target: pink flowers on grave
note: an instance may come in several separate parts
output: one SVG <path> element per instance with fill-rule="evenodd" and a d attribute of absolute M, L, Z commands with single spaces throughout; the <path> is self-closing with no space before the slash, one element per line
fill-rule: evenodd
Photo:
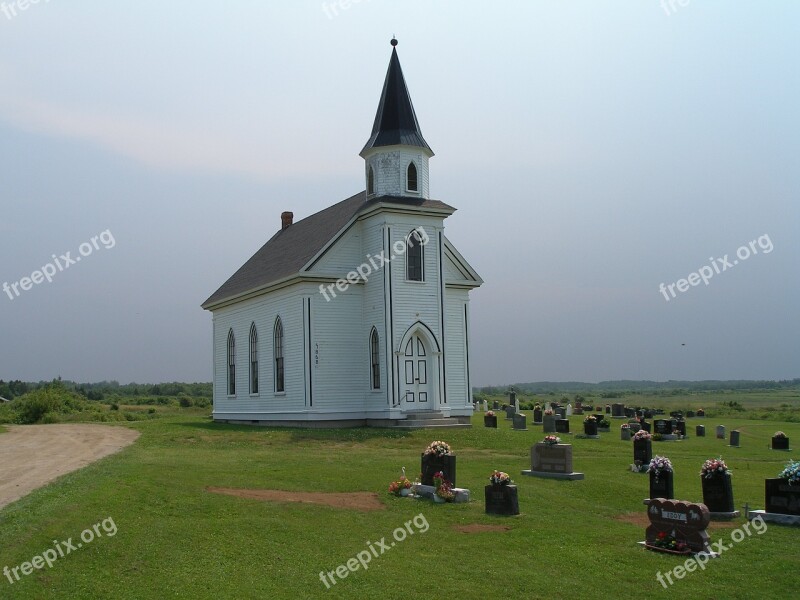
<path fill-rule="evenodd" d="M 643 429 L 638 431 L 633 435 L 633 439 L 634 441 L 643 440 L 651 440 L 652 438 L 651 434 Z"/>
<path fill-rule="evenodd" d="M 654 473 L 655 480 L 657 483 L 661 473 L 666 472 L 673 472 L 673 467 L 669 458 L 658 455 L 650 461 L 647 471 L 649 473 Z"/>
<path fill-rule="evenodd" d="M 495 485 L 507 485 L 513 482 L 510 477 L 507 473 L 495 470 L 489 478 L 490 482 Z"/>
<path fill-rule="evenodd" d="M 442 441 L 432 441 L 429 445 L 424 452 L 425 455 L 434 455 L 439 457 L 447 455 L 451 453 L 451 448 L 446 442 Z"/>
<path fill-rule="evenodd" d="M 548 445 L 556 445 L 560 443 L 561 441 L 559 437 L 552 435 L 548 435 L 543 439 L 543 443 L 547 444 Z"/>
<path fill-rule="evenodd" d="M 728 466 L 726 464 L 721 458 L 706 460 L 700 472 L 701 476 L 705 478 L 711 478 L 724 475 L 729 472 Z"/>

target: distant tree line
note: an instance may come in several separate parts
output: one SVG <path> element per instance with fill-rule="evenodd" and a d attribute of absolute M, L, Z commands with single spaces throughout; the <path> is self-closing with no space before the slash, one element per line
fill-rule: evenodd
<path fill-rule="evenodd" d="M 674 395 L 680 395 L 692 392 L 760 390 L 791 389 L 800 387 L 800 377 L 789 380 L 772 381 L 768 380 L 723 380 L 681 381 L 673 380 L 662 382 L 629 380 L 605 381 L 598 383 L 570 382 L 545 382 L 515 383 L 507 385 L 479 387 L 473 388 L 475 393 L 491 395 L 505 395 L 511 389 L 518 392 L 531 394 L 582 393 L 597 395 L 604 398 L 620 397 L 626 394 L 640 394 L 651 392 L 668 393 Z"/>
<path fill-rule="evenodd" d="M 116 381 L 105 381 L 94 383 L 79 383 L 58 378 L 52 381 L 58 381 L 65 389 L 82 395 L 89 400 L 102 401 L 108 395 L 119 397 L 151 396 L 160 397 L 174 397 L 179 395 L 197 398 L 204 397 L 209 399 L 212 395 L 212 383 L 183 383 L 177 382 L 153 384 L 143 384 L 133 383 L 121 385 Z M 23 395 L 28 392 L 48 386 L 53 382 L 42 381 L 34 383 L 15 380 L 6 382 L 0 379 L 0 396 L 10 400 Z"/>

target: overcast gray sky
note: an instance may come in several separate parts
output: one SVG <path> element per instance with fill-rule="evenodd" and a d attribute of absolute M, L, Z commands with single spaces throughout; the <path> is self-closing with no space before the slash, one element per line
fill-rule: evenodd
<path fill-rule="evenodd" d="M 152 1 L 120 2 L 45 0 L 27 6 L 6 0 L 0 17 L 0 283 L 13 284 L 68 252 L 81 260 L 26 290 L 0 292 L 0 378 L 144 381 L 211 380 L 211 316 L 198 306 L 278 229 L 283 209 L 302 218 L 364 189 L 361 147 L 368 138 L 390 54 L 393 33 L 424 136 L 436 153 L 431 162 L 431 195 L 460 209 L 446 221 L 447 234 L 487 283 L 471 295 L 473 380 L 476 385 L 541 380 L 789 378 L 800 376 L 799 191 L 800 3 L 785 1 L 643 0 L 456 2 L 365 0 L 361 2 Z M 709 282 L 658 290 L 712 264 Z"/>

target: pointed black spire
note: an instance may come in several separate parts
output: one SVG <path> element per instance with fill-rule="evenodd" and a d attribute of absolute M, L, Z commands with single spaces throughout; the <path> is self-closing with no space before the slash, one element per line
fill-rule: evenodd
<path fill-rule="evenodd" d="M 362 150 L 361 154 L 372 148 L 399 144 L 422 147 L 433 153 L 421 133 L 408 90 L 406 86 L 396 49 L 397 41 L 394 37 L 391 41 L 393 49 L 372 131 L 371 137 Z"/>

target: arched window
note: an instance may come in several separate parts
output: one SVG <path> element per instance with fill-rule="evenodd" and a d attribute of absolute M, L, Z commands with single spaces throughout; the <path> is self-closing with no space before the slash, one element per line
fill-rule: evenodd
<path fill-rule="evenodd" d="M 407 191 L 418 191 L 418 182 L 417 169 L 415 163 L 411 162 L 408 167 L 407 172 Z"/>
<path fill-rule="evenodd" d="M 235 339 L 232 328 L 231 330 L 230 328 L 227 340 L 227 383 L 228 395 L 232 396 L 236 394 L 235 377 L 236 373 L 235 360 Z"/>
<path fill-rule="evenodd" d="M 381 385 L 380 378 L 380 365 L 379 342 L 378 331 L 373 326 L 370 336 L 370 348 L 371 380 L 371 389 L 380 389 Z"/>
<path fill-rule="evenodd" d="M 275 371 L 275 392 L 285 392 L 284 371 L 283 342 L 283 329 L 280 317 L 276 319 L 274 330 L 274 349 Z"/>
<path fill-rule="evenodd" d="M 407 280 L 414 281 L 424 281 L 424 259 L 423 242 L 422 237 L 419 232 L 415 229 L 408 236 L 406 240 L 407 248 L 406 247 L 407 276 Z"/>
<path fill-rule="evenodd" d="M 259 394 L 259 380 L 258 357 L 258 337 L 255 323 L 251 324 L 249 343 L 250 342 L 250 394 Z"/>
<path fill-rule="evenodd" d="M 367 193 L 370 195 L 375 193 L 374 171 L 372 166 L 369 166 L 368 179 Z"/>

